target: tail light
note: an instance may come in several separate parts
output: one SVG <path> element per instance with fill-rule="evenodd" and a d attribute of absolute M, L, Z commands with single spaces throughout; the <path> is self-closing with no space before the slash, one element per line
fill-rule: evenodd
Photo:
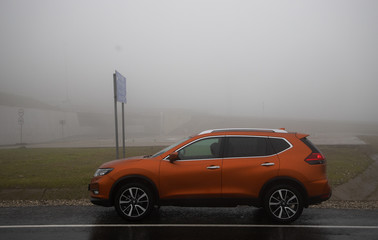
<path fill-rule="evenodd" d="M 314 152 L 310 154 L 305 160 L 308 164 L 313 165 L 323 164 L 325 163 L 325 159 L 323 155 L 320 153 L 314 153 Z"/>

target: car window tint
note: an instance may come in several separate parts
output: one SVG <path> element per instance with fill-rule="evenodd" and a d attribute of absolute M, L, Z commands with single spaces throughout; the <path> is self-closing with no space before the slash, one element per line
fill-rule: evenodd
<path fill-rule="evenodd" d="M 290 146 L 288 142 L 283 139 L 277 138 L 269 138 L 269 139 L 274 150 L 274 153 L 278 153 L 283 151 L 289 148 Z"/>
<path fill-rule="evenodd" d="M 200 159 L 219 158 L 220 156 L 220 138 L 207 138 L 195 142 L 189 145 L 178 151 L 180 161 L 181 160 L 196 159 Z"/>
<path fill-rule="evenodd" d="M 316 153 L 320 153 L 320 151 L 310 140 L 306 138 L 302 138 L 301 140 L 310 148 L 312 152 Z"/>
<path fill-rule="evenodd" d="M 260 137 L 229 137 L 227 143 L 226 148 L 225 157 L 242 157 L 259 156 L 263 156 L 268 155 L 267 153 L 269 152 L 269 148 L 267 144 L 266 138 Z"/>

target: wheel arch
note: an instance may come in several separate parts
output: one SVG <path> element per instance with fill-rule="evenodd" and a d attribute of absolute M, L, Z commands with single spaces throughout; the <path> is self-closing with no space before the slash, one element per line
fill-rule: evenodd
<path fill-rule="evenodd" d="M 135 182 L 144 184 L 145 185 L 150 188 L 153 193 L 156 200 L 156 204 L 158 204 L 159 200 L 159 193 L 157 188 L 154 182 L 150 179 L 142 175 L 129 175 L 121 178 L 116 181 L 113 185 L 110 192 L 109 197 L 110 201 L 113 205 L 114 199 L 117 192 L 121 187 L 128 183 L 135 183 Z"/>
<path fill-rule="evenodd" d="M 291 186 L 296 188 L 302 195 L 305 207 L 308 207 L 308 195 L 307 191 L 305 187 L 301 182 L 296 179 L 289 177 L 281 176 L 283 177 L 277 177 L 270 180 L 266 183 L 263 186 L 260 191 L 259 196 L 259 201 L 262 205 L 264 197 L 267 191 L 272 187 L 279 184 L 287 184 Z"/>

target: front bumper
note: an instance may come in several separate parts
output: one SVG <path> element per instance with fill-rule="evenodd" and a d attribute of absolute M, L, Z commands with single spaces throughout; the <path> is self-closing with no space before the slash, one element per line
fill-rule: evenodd
<path fill-rule="evenodd" d="M 89 195 L 93 198 L 100 199 L 110 199 L 110 190 L 114 183 L 113 179 L 112 179 L 106 175 L 105 176 L 95 177 L 92 178 L 90 183 L 88 186 L 88 190 L 89 190 L 91 194 Z"/>
<path fill-rule="evenodd" d="M 113 204 L 111 200 L 109 199 L 107 194 L 100 194 L 100 186 L 98 182 L 90 182 L 92 183 L 88 184 L 88 191 L 90 191 L 91 195 L 90 201 L 94 204 L 97 205 L 107 207 L 113 206 Z"/>
<path fill-rule="evenodd" d="M 113 203 L 107 199 L 95 198 L 92 197 L 90 200 L 93 204 L 105 207 L 109 207 L 113 206 Z"/>

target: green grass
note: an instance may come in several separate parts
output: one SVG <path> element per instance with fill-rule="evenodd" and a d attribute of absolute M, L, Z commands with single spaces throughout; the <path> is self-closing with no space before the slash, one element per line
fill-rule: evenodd
<path fill-rule="evenodd" d="M 322 152 L 326 156 L 327 166 L 327 175 L 331 186 L 334 187 L 344 183 L 353 178 L 364 171 L 373 161 L 369 157 L 369 148 L 366 146 L 342 146 L 318 146 Z"/>
<path fill-rule="evenodd" d="M 40 199 L 40 192 L 30 196 L 30 190 L 27 195 L 17 192 L 17 189 L 48 189 L 44 194 L 44 199 L 76 199 L 88 196 L 86 188 L 96 169 L 103 163 L 115 159 L 115 148 L 54 148 L 36 149 L 20 148 L 18 149 L 0 149 L 0 163 L 2 167 L 0 174 L 0 199 L 9 199 L 6 195 L 9 190 L 14 194 L 11 199 Z M 325 155 L 327 160 L 327 172 L 330 183 L 333 187 L 343 183 L 363 172 L 372 162 L 368 155 L 378 152 L 378 137 L 365 137 L 362 139 L 371 144 L 366 146 L 318 146 Z M 128 147 L 126 150 L 126 156 L 148 155 L 157 152 L 164 147 Z"/>
<path fill-rule="evenodd" d="M 27 188 L 80 188 L 88 184 L 96 169 L 103 163 L 115 159 L 115 148 L 59 148 L 33 149 L 21 148 L 19 149 L 0 149 L 0 162 L 2 169 L 0 172 L 0 189 Z M 153 154 L 163 147 L 131 147 L 126 149 L 126 156 L 132 156 Z"/>

